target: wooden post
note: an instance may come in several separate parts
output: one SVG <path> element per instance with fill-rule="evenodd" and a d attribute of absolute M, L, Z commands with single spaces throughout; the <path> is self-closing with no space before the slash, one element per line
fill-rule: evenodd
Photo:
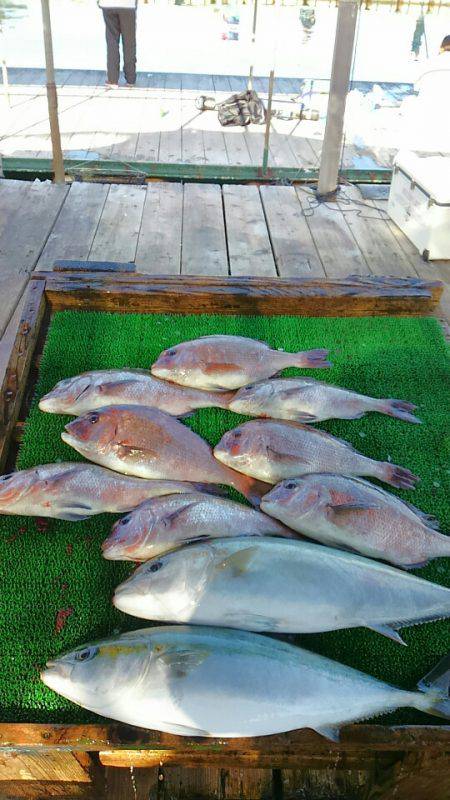
<path fill-rule="evenodd" d="M 49 0 L 41 0 L 46 67 L 46 80 L 48 108 L 51 135 L 54 179 L 55 183 L 65 183 L 65 178 L 64 167 L 58 116 L 58 104 L 56 87 L 55 82 L 52 37 Z"/>
<path fill-rule="evenodd" d="M 325 132 L 321 158 L 317 191 L 319 196 L 326 196 L 335 192 L 337 185 L 343 135 L 345 106 L 349 85 L 353 56 L 356 26 L 359 4 L 358 0 L 340 0 L 339 4 L 330 85 Z"/>
<path fill-rule="evenodd" d="M 267 111 L 266 126 L 265 132 L 264 145 L 262 169 L 263 174 L 267 171 L 268 159 L 269 144 L 270 134 L 270 129 L 272 113 L 272 102 L 274 83 L 274 70 L 272 69 L 269 76 L 269 87 Z"/>
<path fill-rule="evenodd" d="M 254 61 L 255 53 L 256 30 L 257 22 L 258 0 L 254 0 L 253 13 L 252 33 L 251 40 L 251 51 L 252 61 Z M 253 84 L 254 62 L 250 66 L 248 83 L 247 86 L 248 90 L 253 90 Z"/>

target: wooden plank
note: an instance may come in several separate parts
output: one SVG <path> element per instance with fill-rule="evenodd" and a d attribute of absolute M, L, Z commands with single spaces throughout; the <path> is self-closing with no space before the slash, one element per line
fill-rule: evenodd
<path fill-rule="evenodd" d="M 243 132 L 238 129 L 224 129 L 223 135 L 224 137 L 228 160 L 228 164 L 237 166 L 244 165 L 249 165 L 252 163 L 249 151 L 247 145 L 247 140 Z"/>
<path fill-rule="evenodd" d="M 134 160 L 138 142 L 138 133 L 129 132 L 122 134 L 118 133 L 116 138 L 119 139 L 112 145 L 109 158 L 116 160 Z"/>
<path fill-rule="evenodd" d="M 179 183 L 172 183 L 154 182 L 147 186 L 141 226 L 136 255 L 136 264 L 139 272 L 146 274 L 179 274 L 181 267 L 181 243 L 183 208 L 183 186 Z"/>
<path fill-rule="evenodd" d="M 183 275 L 228 275 L 228 264 L 221 190 L 218 185 L 204 185 L 187 183 L 184 188 L 182 256 L 182 267 L 181 271 Z"/>
<path fill-rule="evenodd" d="M 131 262 L 103 261 L 90 261 L 61 259 L 57 259 L 54 263 L 53 268 L 55 272 L 108 272 L 131 273 L 136 272 L 136 265 Z"/>
<path fill-rule="evenodd" d="M 278 272 L 283 278 L 306 276 L 312 277 L 325 275 L 323 267 L 294 188 L 287 186 L 261 186 L 260 189 Z"/>
<path fill-rule="evenodd" d="M 158 161 L 159 155 L 160 131 L 142 132 L 138 133 L 138 140 L 135 153 L 135 160 L 140 161 L 148 161 L 146 162 Z"/>
<path fill-rule="evenodd" d="M 74 182 L 71 186 L 58 218 L 55 223 L 37 264 L 37 270 L 49 270 L 53 268 L 54 261 L 59 258 L 87 260 L 105 203 L 109 187 L 103 184 Z"/>
<path fill-rule="evenodd" d="M 382 213 L 378 211 L 373 201 L 369 200 L 363 200 L 357 188 L 348 185 L 338 196 L 338 204 L 342 211 L 345 220 L 365 259 L 372 274 L 383 275 L 383 274 L 406 277 L 418 275 L 414 269 L 393 235 Z"/>
<path fill-rule="evenodd" d="M 47 279 L 46 298 L 53 309 L 78 308 L 124 312 L 163 313 L 212 313 L 235 314 L 241 313 L 286 314 L 313 316 L 358 316 L 391 315 L 417 316 L 430 314 L 439 302 L 443 289 L 442 282 L 372 276 L 351 276 L 345 279 L 283 278 L 165 276 L 161 277 L 93 274 L 88 277 L 84 274 L 68 274 L 63 277 L 57 273 L 43 273 Z"/>
<path fill-rule="evenodd" d="M 223 192 L 227 240 L 231 275 L 257 275 L 274 277 L 277 273 L 263 209 L 261 203 L 258 187 L 250 185 L 223 185 Z"/>
<path fill-rule="evenodd" d="M 300 168 L 307 169 L 318 168 L 319 162 L 316 151 L 311 144 L 311 140 L 300 135 L 297 135 L 297 127 L 289 137 L 288 144 L 293 153 Z"/>
<path fill-rule="evenodd" d="M 72 753 L 53 752 L 42 754 L 35 751 L 24 753 L 16 752 L 12 754 L 0 753 L 0 788 L 2 781 L 22 781 L 27 782 L 32 780 L 47 781 L 90 782 L 89 774 Z"/>
<path fill-rule="evenodd" d="M 157 767 L 150 769 L 120 769 L 105 767 L 105 791 L 106 797 L 112 800 L 148 800 L 155 798 L 162 800 L 162 782 L 160 779 L 161 770 Z"/>
<path fill-rule="evenodd" d="M 312 192 L 308 195 L 302 187 L 296 187 L 298 197 L 306 214 L 306 220 L 314 241 L 326 275 L 330 277 L 345 277 L 356 274 L 361 275 L 367 275 L 370 270 L 344 218 L 340 208 L 336 203 L 319 203 Z"/>
<path fill-rule="evenodd" d="M 224 75 L 214 75 L 212 76 L 214 87 L 215 92 L 222 91 L 231 93 L 231 87 L 230 82 L 228 76 Z"/>
<path fill-rule="evenodd" d="M 103 260 L 134 261 L 140 228 L 145 197 L 145 186 L 117 185 L 112 184 L 110 188 L 89 254 L 89 260 Z"/>
<path fill-rule="evenodd" d="M 29 286 L 26 291 L 21 314 L 16 333 L 11 349 L 2 383 L 0 394 L 0 470 L 3 470 L 7 456 L 9 444 L 12 432 L 17 421 L 31 363 L 45 309 L 45 280 L 31 279 Z"/>
<path fill-rule="evenodd" d="M 35 266 L 68 191 L 67 187 L 38 182 L 22 184 L 0 181 L 0 292 L 2 299 L 0 314 L 0 335 L 3 333 L 16 307 L 30 273 Z"/>
<path fill-rule="evenodd" d="M 204 128 L 203 131 L 203 140 L 205 156 L 205 162 L 209 164 L 228 164 L 228 155 L 224 135 L 221 130 L 208 130 Z M 215 124 L 216 122 L 212 116 L 211 119 L 212 123 Z"/>

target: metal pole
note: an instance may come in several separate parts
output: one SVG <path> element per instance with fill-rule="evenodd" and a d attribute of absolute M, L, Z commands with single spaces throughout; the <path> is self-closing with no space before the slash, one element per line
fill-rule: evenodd
<path fill-rule="evenodd" d="M 65 183 L 65 175 L 58 116 L 58 107 L 57 92 L 55 82 L 52 37 L 49 0 L 41 0 L 46 68 L 46 81 L 48 108 L 52 146 L 54 183 Z"/>
<path fill-rule="evenodd" d="M 254 60 L 256 35 L 257 20 L 258 4 L 258 0 L 254 0 L 253 13 L 252 35 L 251 38 L 251 48 L 252 60 Z M 248 85 L 247 83 L 248 90 L 253 90 L 253 84 L 254 64 L 251 64 L 249 74 Z"/>
<path fill-rule="evenodd" d="M 262 168 L 262 173 L 265 174 L 267 170 L 268 162 L 269 143 L 272 112 L 272 101 L 274 82 L 274 70 L 272 69 L 269 76 L 269 87 L 267 111 L 265 135 Z"/>
<path fill-rule="evenodd" d="M 356 26 L 359 4 L 358 0 L 340 0 L 339 4 L 332 67 L 325 132 L 321 158 L 317 191 L 319 196 L 324 196 L 334 193 L 337 187 L 344 125 L 344 117 L 346 101 L 349 85 L 354 47 Z"/>

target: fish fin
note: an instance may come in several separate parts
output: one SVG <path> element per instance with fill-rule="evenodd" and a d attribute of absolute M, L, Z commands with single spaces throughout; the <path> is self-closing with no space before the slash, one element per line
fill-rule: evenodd
<path fill-rule="evenodd" d="M 376 462 L 379 469 L 374 476 L 397 488 L 412 489 L 416 486 L 415 485 L 420 479 L 408 469 L 398 465 L 393 464 L 389 462 Z"/>
<path fill-rule="evenodd" d="M 195 413 L 194 411 L 190 411 L 182 414 L 178 414 L 175 416 L 179 419 L 187 419 L 193 417 Z"/>
<path fill-rule="evenodd" d="M 279 619 L 271 618 L 260 614 L 244 611 L 239 613 L 239 628 L 246 630 L 261 632 L 274 632 L 278 631 L 283 632 L 283 626 Z M 236 614 L 231 613 L 223 615 L 223 625 L 228 625 L 231 627 L 237 627 L 236 622 Z"/>
<path fill-rule="evenodd" d="M 241 368 L 237 364 L 217 363 L 212 362 L 206 365 L 202 368 L 202 372 L 207 375 L 216 374 L 227 374 L 231 372 L 242 372 Z"/>
<path fill-rule="evenodd" d="M 350 512 L 365 512 L 368 510 L 379 508 L 379 505 L 372 503 L 357 502 L 351 503 L 352 502 L 336 505 L 327 504 L 327 510 L 335 523 L 336 524 L 342 523 L 344 521 L 344 517 Z"/>
<path fill-rule="evenodd" d="M 79 465 L 74 466 L 72 465 L 63 470 L 56 476 L 49 479 L 52 487 L 57 487 L 60 483 L 64 483 L 70 476 L 77 474 Z"/>
<path fill-rule="evenodd" d="M 228 496 L 227 490 L 219 485 L 215 484 L 201 483 L 195 482 L 192 484 L 196 491 L 216 496 L 224 497 Z"/>
<path fill-rule="evenodd" d="M 267 454 L 277 462 L 287 464 L 299 463 L 303 463 L 307 464 L 309 463 L 307 459 L 304 459 L 299 456 L 280 452 L 269 446 L 267 446 L 266 449 Z"/>
<path fill-rule="evenodd" d="M 69 511 L 61 511 L 56 518 L 61 520 L 70 521 L 82 521 L 88 519 L 91 515 L 86 514 L 82 514 L 74 512 L 72 513 Z"/>
<path fill-rule="evenodd" d="M 181 736 L 204 737 L 211 737 L 211 734 L 203 729 L 191 727 L 171 722 L 162 721 L 161 724 L 164 728 L 164 729 L 172 734 Z"/>
<path fill-rule="evenodd" d="M 430 560 L 429 559 L 421 562 L 418 562 L 413 564 L 401 565 L 403 569 L 407 570 L 407 571 L 411 570 L 420 569 L 428 565 Z"/>
<path fill-rule="evenodd" d="M 436 531 L 440 529 L 440 525 L 439 521 L 432 515 L 430 515 L 418 508 L 414 505 L 408 501 L 402 499 L 402 501 L 415 515 L 419 517 L 422 522 L 429 528 Z"/>
<path fill-rule="evenodd" d="M 367 628 L 388 638 L 397 643 L 407 646 L 406 644 L 400 635 L 394 628 L 387 624 L 382 624 L 378 625 L 366 625 Z"/>
<path fill-rule="evenodd" d="M 201 339 L 221 338 L 227 338 L 226 335 L 222 334 L 207 334 L 205 335 L 197 338 Z M 266 346 L 268 349 L 272 349 L 270 345 L 266 342 L 262 340 L 258 339 L 254 339 L 252 336 L 252 341 L 255 341 Z M 232 338 L 241 338 L 245 339 L 248 337 L 242 337 L 238 335 Z M 189 342 L 185 343 L 189 344 Z"/>
<path fill-rule="evenodd" d="M 306 351 L 302 351 L 290 354 L 287 355 L 292 355 L 292 366 L 296 366 L 302 368 L 327 368 L 333 366 L 327 359 L 330 350 L 324 349 L 313 349 Z"/>
<path fill-rule="evenodd" d="M 184 514 L 191 508 L 198 504 L 198 501 L 193 501 L 169 514 L 165 516 L 162 522 L 166 528 L 172 527 L 174 522 L 178 519 Z"/>
<path fill-rule="evenodd" d="M 157 648 L 157 644 L 154 653 L 173 673 L 175 677 L 180 678 L 187 676 L 193 669 L 202 664 L 205 659 L 210 655 L 209 651 L 196 648 L 182 650 L 174 648 L 165 648 L 163 645 L 158 653 Z"/>
<path fill-rule="evenodd" d="M 122 389 L 127 389 L 131 385 L 136 383 L 136 379 L 125 379 L 127 380 L 109 382 L 102 384 L 100 384 L 96 387 L 100 395 L 101 394 L 107 394 L 109 395 L 113 392 L 117 392 L 120 394 Z"/>
<path fill-rule="evenodd" d="M 233 577 L 237 577 L 245 573 L 254 557 L 258 551 L 256 547 L 252 546 L 238 551 L 227 557 L 218 565 L 218 569 L 230 569 Z"/>
<path fill-rule="evenodd" d="M 158 454 L 157 450 L 152 450 L 135 446 L 131 446 L 120 442 L 118 442 L 115 449 L 117 456 L 121 459 L 126 459 L 130 461 L 136 460 L 142 456 L 142 454 L 145 454 L 152 458 L 157 458 Z"/>
<path fill-rule="evenodd" d="M 429 705 L 425 710 L 429 713 L 445 719 L 450 719 L 450 653 L 447 653 L 438 663 L 434 668 L 421 679 L 417 685 L 419 690 L 427 695 L 429 700 Z M 421 709 L 424 710 L 422 704 Z M 427 699 L 424 696 L 423 700 Z"/>
<path fill-rule="evenodd" d="M 296 415 L 296 421 L 297 421 L 301 423 L 311 423 L 316 422 L 321 420 L 318 419 L 320 418 L 315 415 L 306 413 L 307 412 L 303 412 Z"/>
<path fill-rule="evenodd" d="M 331 741 L 335 742 L 339 742 L 339 737 L 340 731 L 339 727 L 330 725 L 331 726 L 327 726 L 323 725 L 323 726 L 314 727 L 313 730 L 315 730 L 317 733 Z"/>

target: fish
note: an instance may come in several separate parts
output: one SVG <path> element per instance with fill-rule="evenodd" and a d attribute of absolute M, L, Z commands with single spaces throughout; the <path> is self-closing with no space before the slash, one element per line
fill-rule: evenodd
<path fill-rule="evenodd" d="M 142 370 L 124 370 L 106 370 L 86 372 L 77 376 L 60 381 L 50 392 L 43 396 L 39 402 L 39 409 L 45 412 L 78 415 L 107 405 L 126 404 L 142 405 L 157 408 L 175 416 L 190 415 L 194 410 L 208 407 L 227 408 L 233 393 L 206 392 L 197 389 L 187 388 L 161 380 Z"/>
<path fill-rule="evenodd" d="M 141 618 L 167 622 L 223 626 L 260 632 L 289 633 L 313 633 L 359 627 L 370 628 L 402 644 L 398 628 L 450 617 L 450 588 L 430 582 L 412 574 L 361 556 L 310 542 L 263 537 L 250 541 L 244 538 L 218 539 L 196 543 L 151 559 L 137 568 L 131 576 L 116 588 L 113 599 L 114 606 L 125 613 Z"/>
<path fill-rule="evenodd" d="M 125 474 L 148 479 L 190 481 L 211 484 L 225 484 L 233 487 L 255 504 L 259 504 L 262 494 L 267 493 L 268 487 L 221 464 L 213 457 L 212 449 L 206 441 L 175 418 L 157 409 L 133 405 L 114 405 L 88 412 L 67 424 L 61 435 L 63 441 L 91 461 Z"/>
<path fill-rule="evenodd" d="M 364 480 L 328 474 L 310 474 L 302 477 L 283 481 L 261 499 L 261 510 L 308 537 L 333 547 L 348 549 L 369 557 L 383 560 L 407 569 L 422 567 L 431 559 L 441 557 L 450 557 L 450 536 L 437 532 L 438 524 L 436 520 L 407 502 Z"/>
<path fill-rule="evenodd" d="M 354 449 L 350 443 L 307 425 L 291 421 L 261 420 L 251 420 L 224 434 L 214 449 L 214 455 L 222 463 L 245 474 L 266 482 L 275 484 L 285 479 L 311 473 L 337 473 L 348 476 L 366 476 L 376 478 L 395 487 L 409 489 L 413 488 L 419 478 L 406 468 L 387 462 L 376 461 L 363 455 Z"/>
<path fill-rule="evenodd" d="M 76 648 L 49 661 L 41 673 L 41 680 L 51 690 L 92 712 L 131 725 L 183 736 L 234 738 L 275 734 L 302 728 L 313 729 L 328 739 L 338 741 L 341 726 L 403 707 L 410 707 L 446 719 L 450 717 L 449 683 L 450 679 L 450 657 L 446 656 L 418 683 L 418 691 L 398 688 L 345 665 L 291 644 L 255 633 L 206 627 L 184 626 L 160 626 L 131 631 Z"/>
<path fill-rule="evenodd" d="M 395 399 L 378 399 L 363 395 L 307 377 L 273 379 L 248 385 L 240 389 L 230 400 L 228 409 L 236 413 L 250 416 L 292 420 L 304 423 L 313 423 L 330 419 L 360 419 L 370 410 L 416 424 L 422 422 L 412 413 L 416 408 L 415 404 Z"/>
<path fill-rule="evenodd" d="M 151 372 L 154 376 L 183 385 L 211 391 L 217 391 L 237 389 L 256 380 L 267 378 L 288 367 L 311 368 L 325 368 L 331 366 L 327 358 L 329 351 L 324 349 L 317 349 L 292 353 L 272 349 L 264 342 L 239 336 L 214 335 L 180 343 L 162 352 L 151 368 Z"/>
<path fill-rule="evenodd" d="M 170 495 L 144 502 L 130 514 L 116 522 L 109 536 L 102 545 L 103 557 L 113 560 L 145 561 L 187 543 L 207 538 L 245 536 L 279 536 L 291 538 L 299 538 L 297 534 L 272 518 L 263 514 L 258 511 L 228 499 L 193 492 L 185 495 Z"/>
<path fill-rule="evenodd" d="M 187 492 L 191 493 L 199 489 L 209 491 L 209 486 L 168 480 L 149 480 L 124 476 L 99 466 L 74 462 L 67 462 L 42 465 L 0 476 L 0 514 L 12 514 L 30 516 L 47 517 L 72 521 L 84 520 L 91 516 L 102 513 L 127 513 L 145 500 L 163 495 Z"/>

